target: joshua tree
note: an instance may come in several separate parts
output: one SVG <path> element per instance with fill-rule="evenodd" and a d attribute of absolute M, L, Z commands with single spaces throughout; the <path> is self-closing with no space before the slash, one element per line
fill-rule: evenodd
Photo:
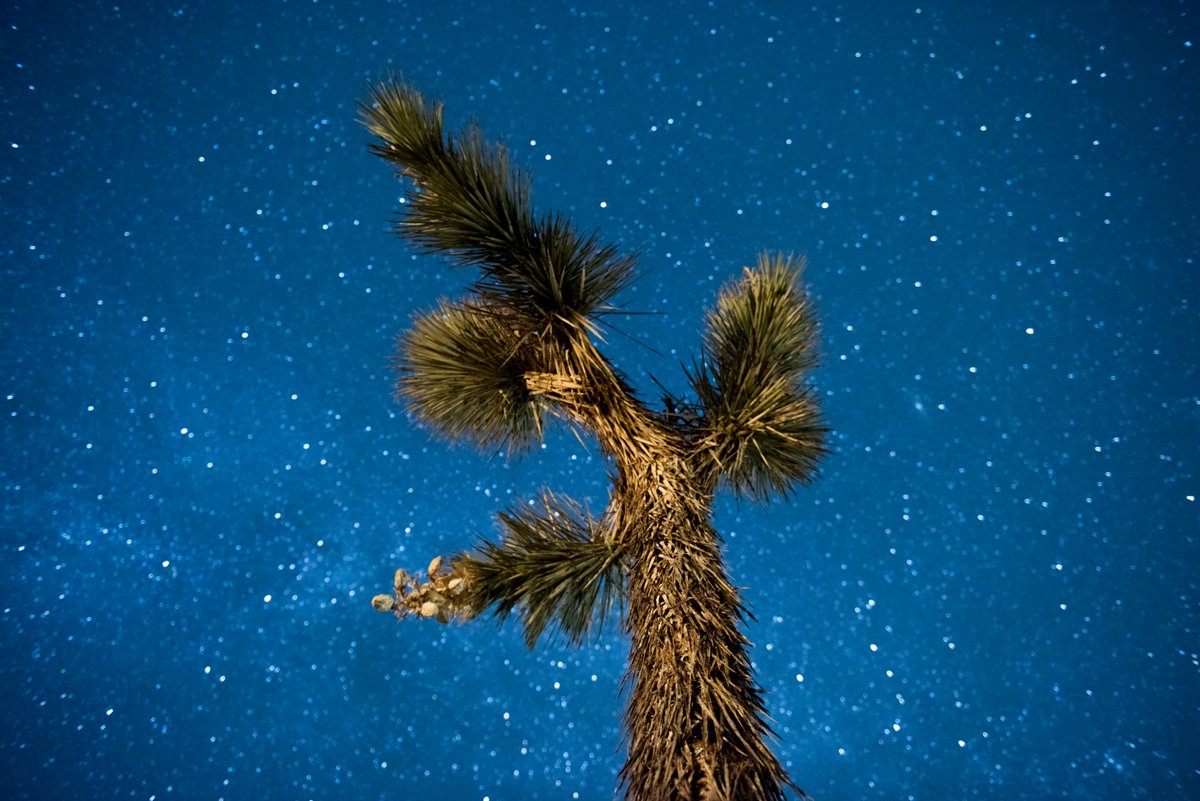
<path fill-rule="evenodd" d="M 470 551 L 431 562 L 424 577 L 397 571 L 392 593 L 374 597 L 375 609 L 442 620 L 519 613 L 530 648 L 549 626 L 579 643 L 616 609 L 631 639 L 625 724 L 629 754 L 620 779 L 630 801 L 760 801 L 784 798 L 788 787 L 802 795 L 766 744 L 771 734 L 739 624 L 747 613 L 723 566 L 720 539 L 711 522 L 712 497 L 720 484 L 758 501 L 812 479 L 826 439 L 815 398 L 803 381 L 814 364 L 817 329 L 813 310 L 800 282 L 803 260 L 766 254 L 721 292 L 707 318 L 702 353 L 688 373 L 694 398 L 665 397 L 663 411 L 647 406 L 598 349 L 602 318 L 632 275 L 633 262 L 556 215 L 537 216 L 531 208 L 529 182 L 502 146 L 487 142 L 474 124 L 448 137 L 443 130 L 443 110 L 406 84 L 390 79 L 374 87 L 360 108 L 362 122 L 377 139 L 372 152 L 393 164 L 412 187 L 395 232 L 412 243 L 480 272 L 465 297 L 420 315 L 399 341 L 397 394 L 419 418 L 450 439 L 516 452 L 540 441 L 547 416 L 593 433 L 611 465 L 612 492 L 603 515 L 595 519 L 570 500 L 544 490 L 540 500 L 499 514 L 501 538 L 481 541 Z"/>

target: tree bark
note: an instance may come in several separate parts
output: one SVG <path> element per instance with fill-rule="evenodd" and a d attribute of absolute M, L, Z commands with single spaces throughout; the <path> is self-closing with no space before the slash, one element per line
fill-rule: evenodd
<path fill-rule="evenodd" d="M 682 426 L 672 425 L 639 403 L 583 333 L 566 342 L 544 372 L 530 378 L 529 387 L 572 423 L 594 430 L 601 448 L 616 462 L 609 524 L 616 540 L 629 556 L 626 623 L 631 639 L 625 718 L 629 753 L 620 776 L 629 801 L 767 801 L 784 798 L 784 787 L 794 787 L 765 741 L 771 734 L 748 654 L 749 642 L 739 629 L 746 612 L 725 571 L 717 534 L 710 521 L 717 472 L 701 463 Z"/>

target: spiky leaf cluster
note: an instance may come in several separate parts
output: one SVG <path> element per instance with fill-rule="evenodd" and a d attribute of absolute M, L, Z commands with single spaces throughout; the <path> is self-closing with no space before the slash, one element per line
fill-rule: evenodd
<path fill-rule="evenodd" d="M 414 412 L 452 440 L 467 439 L 486 449 L 506 445 L 514 452 L 528 447 L 541 439 L 541 413 L 537 400 L 529 393 L 524 376 L 528 366 L 521 357 L 529 350 L 522 343 L 533 334 L 521 325 L 524 319 L 480 303 L 442 303 L 437 310 L 418 316 L 412 328 L 399 337 L 397 363 L 401 373 L 396 385 L 397 395 L 407 401 Z"/>
<path fill-rule="evenodd" d="M 704 414 L 700 450 L 714 462 L 722 477 L 737 493 L 763 500 L 772 492 L 785 492 L 793 483 L 810 481 L 823 454 L 827 430 L 820 420 L 816 400 L 804 383 L 806 372 L 816 365 L 817 326 L 811 304 L 797 282 L 804 266 L 803 260 L 762 254 L 755 268 L 746 270 L 740 280 L 722 289 L 715 308 L 708 313 L 702 361 L 690 377 Z"/>
<path fill-rule="evenodd" d="M 382 142 L 371 147 L 376 154 L 394 163 L 415 184 L 403 217 L 395 223 L 397 233 L 424 248 L 447 255 L 460 264 L 481 267 L 482 276 L 475 288 L 477 294 L 549 320 L 573 322 L 604 311 L 609 301 L 631 279 L 633 260 L 618 255 L 615 249 L 575 230 L 567 219 L 556 216 L 535 217 L 531 207 L 529 180 L 511 164 L 506 149 L 486 141 L 476 124 L 449 138 L 443 135 L 441 103 L 428 107 L 419 91 L 391 79 L 372 88 L 368 101 L 359 107 L 362 121 Z"/>
<path fill-rule="evenodd" d="M 625 567 L 621 550 L 604 534 L 596 522 L 583 516 L 575 505 L 545 493 L 540 509 L 522 505 L 499 516 L 506 531 L 502 542 L 483 541 L 474 552 L 456 561 L 456 567 L 468 580 L 470 604 L 479 611 L 493 606 L 501 620 L 516 610 L 523 621 L 525 639 L 530 648 L 548 627 L 557 628 L 573 643 L 579 643 L 600 626 L 613 608 L 622 605 Z"/>

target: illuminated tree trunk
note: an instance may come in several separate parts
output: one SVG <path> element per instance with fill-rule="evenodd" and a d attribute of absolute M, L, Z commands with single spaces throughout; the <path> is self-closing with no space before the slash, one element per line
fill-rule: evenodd
<path fill-rule="evenodd" d="M 611 535 L 627 555 L 627 628 L 632 638 L 627 678 L 631 687 L 624 716 L 630 754 L 621 774 L 629 797 L 637 801 L 653 799 L 756 801 L 781 798 L 790 780 L 764 742 L 768 734 L 760 691 L 753 677 L 747 650 L 749 644 L 738 628 L 744 613 L 736 591 L 727 578 L 710 512 L 718 473 L 681 426 L 672 426 L 636 402 L 588 340 L 571 344 L 560 363 L 579 365 L 576 373 L 539 377 L 542 397 L 571 422 L 591 429 L 615 462 Z"/>

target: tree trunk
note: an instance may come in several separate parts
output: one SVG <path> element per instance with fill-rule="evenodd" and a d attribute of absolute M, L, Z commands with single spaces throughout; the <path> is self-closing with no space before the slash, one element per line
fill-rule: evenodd
<path fill-rule="evenodd" d="M 631 536 L 626 545 L 632 555 L 628 580 L 629 619 L 631 646 L 628 680 L 633 684 L 625 714 L 630 748 L 622 778 L 631 801 L 717 801 L 759 801 L 782 798 L 786 774 L 766 745 L 767 731 L 760 691 L 753 678 L 747 652 L 748 642 L 738 628 L 744 610 L 724 570 L 717 536 L 708 519 L 708 500 L 694 486 L 696 479 L 655 469 L 638 481 L 663 482 L 656 488 L 638 487 L 626 496 L 632 503 L 622 509 Z"/>
<path fill-rule="evenodd" d="M 564 345 L 555 371 L 528 377 L 532 386 L 570 420 L 596 432 L 601 448 L 615 459 L 614 493 L 609 507 L 611 532 L 629 556 L 627 627 L 632 639 L 627 682 L 631 685 L 625 714 L 629 756 L 620 776 L 629 801 L 771 801 L 784 798 L 784 787 L 794 787 L 765 741 L 771 733 L 747 652 L 749 643 L 738 627 L 746 614 L 723 566 L 719 538 L 709 519 L 717 472 L 698 463 L 684 430 L 671 425 L 639 403 L 585 336 Z"/>

